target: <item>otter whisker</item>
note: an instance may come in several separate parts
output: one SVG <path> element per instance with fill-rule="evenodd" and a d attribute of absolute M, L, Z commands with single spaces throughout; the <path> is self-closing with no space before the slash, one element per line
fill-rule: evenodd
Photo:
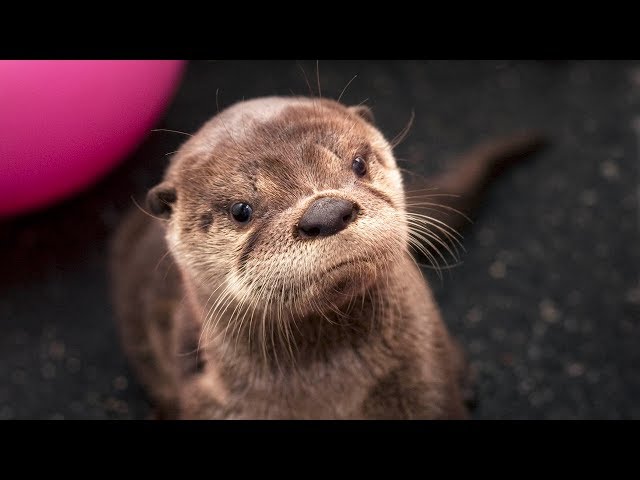
<path fill-rule="evenodd" d="M 287 323 L 283 317 L 283 313 L 285 297 L 285 285 L 282 281 L 278 290 L 279 292 L 278 307 L 276 311 L 277 313 L 276 317 L 276 322 L 278 325 L 278 335 L 281 343 L 283 340 L 290 355 L 290 359 L 295 362 L 295 357 L 291 349 L 290 345 L 289 332 L 287 327 Z M 282 334 L 284 329 L 284 335 Z"/>
<path fill-rule="evenodd" d="M 449 211 L 461 216 L 471 223 L 473 223 L 471 219 L 463 212 L 453 207 L 441 203 L 425 202 L 407 202 L 407 207 L 410 208 L 427 209 L 436 210 L 440 209 Z"/>
<path fill-rule="evenodd" d="M 406 220 L 413 223 L 414 227 L 429 231 L 431 230 L 427 227 L 432 227 L 444 235 L 447 240 L 451 243 L 456 251 L 456 254 L 459 254 L 458 250 L 458 246 L 465 252 L 467 251 L 462 243 L 463 237 L 456 231 L 447 225 L 440 221 L 431 217 L 423 216 L 408 215 Z"/>
<path fill-rule="evenodd" d="M 357 78 L 358 74 L 355 74 L 348 82 L 342 90 L 337 100 L 339 103 L 343 95 L 351 83 Z"/>
<path fill-rule="evenodd" d="M 232 313 L 228 323 L 234 325 L 231 332 L 231 338 L 234 339 L 235 337 L 234 349 L 237 349 L 238 345 L 238 341 L 242 333 L 242 327 L 246 318 L 246 313 L 245 303 L 249 296 L 249 291 L 243 291 L 243 294 L 239 301 L 236 302 L 236 306 Z M 242 313 L 242 319 L 237 317 Z"/>
<path fill-rule="evenodd" d="M 297 60 L 297 65 L 302 72 L 303 75 L 309 91 L 309 95 L 312 99 L 315 95 L 311 86 L 308 78 L 306 72 L 300 63 Z"/>
<path fill-rule="evenodd" d="M 459 256 L 458 246 L 464 251 L 466 251 L 460 240 L 447 231 L 443 229 L 438 225 L 428 221 L 419 219 L 408 219 L 412 226 L 412 228 L 422 231 L 428 232 L 433 235 L 437 235 L 439 233 L 444 236 L 443 240 L 445 240 L 451 244 L 456 252 L 456 256 Z M 431 228 L 436 229 L 432 232 Z M 442 238 L 439 235 L 438 238 Z"/>
<path fill-rule="evenodd" d="M 219 296 L 208 312 L 203 325 L 201 338 L 203 337 L 206 339 L 212 336 L 216 332 L 217 326 L 221 318 L 222 317 L 215 314 L 221 304 L 225 304 L 230 295 L 230 287 L 226 282 L 221 284 L 224 288 Z M 216 337 L 215 337 L 210 341 L 214 341 Z M 199 341 L 199 348 L 203 347 L 201 346 Z M 204 345 L 210 345 L 210 342 Z"/>
<path fill-rule="evenodd" d="M 448 244 L 441 238 L 425 226 L 410 220 L 408 224 L 409 230 L 409 234 L 413 236 L 421 239 L 425 236 L 432 239 L 440 245 L 453 257 L 457 260 L 459 255 L 456 245 L 452 243 L 453 248 L 454 246 L 455 254 L 450 248 Z M 436 252 L 441 250 L 436 248 Z"/>
<path fill-rule="evenodd" d="M 316 72 L 318 91 L 318 95 L 320 99 L 322 98 L 322 94 L 320 81 L 319 66 L 319 60 L 316 60 Z"/>
<path fill-rule="evenodd" d="M 434 197 L 443 197 L 461 198 L 461 195 L 448 192 L 432 193 L 426 193 L 429 192 L 439 191 L 441 187 L 435 186 L 437 187 L 426 187 L 418 189 L 408 190 L 404 193 L 406 198 L 414 198 L 418 199 Z"/>
<path fill-rule="evenodd" d="M 159 217 L 155 216 L 147 211 L 142 207 L 140 206 L 133 196 L 130 197 L 135 206 L 143 213 L 148 216 L 154 219 L 166 222 L 169 220 Z"/>
<path fill-rule="evenodd" d="M 254 294 L 254 297 L 251 302 L 251 313 L 249 331 L 249 346 L 251 346 L 251 341 L 253 336 L 252 331 L 251 325 L 253 322 L 256 310 L 263 300 L 263 292 L 268 288 L 271 283 L 271 272 L 269 269 L 264 275 L 267 280 L 261 283 L 258 289 Z M 247 272 L 245 268 L 243 268 L 243 275 L 246 277 L 251 276 L 253 272 L 253 269 Z M 255 290 L 250 281 L 249 284 L 248 290 L 253 291 Z M 260 325 L 257 321 L 256 323 L 256 328 Z M 263 308 L 267 308 L 264 305 Z M 257 342 L 261 344 L 263 342 Z M 266 361 L 266 355 L 265 358 Z"/>
<path fill-rule="evenodd" d="M 154 268 L 154 272 L 157 272 L 157 270 L 162 262 L 170 253 L 170 249 L 167 249 L 167 250 L 161 257 Z"/>
<path fill-rule="evenodd" d="M 428 227 L 434 227 L 438 232 L 443 234 L 445 239 L 452 245 L 456 252 L 455 256 L 459 256 L 458 245 L 464 251 L 466 251 L 460 240 L 442 227 L 428 220 L 408 217 L 407 222 L 415 229 L 423 232 L 427 232 L 430 236 L 434 235 L 437 236 L 438 240 L 442 241 L 442 239 Z M 447 246 L 443 244 L 446 249 Z"/>
<path fill-rule="evenodd" d="M 193 137 L 194 136 L 188 133 L 176 130 L 170 129 L 159 128 L 157 129 L 153 129 L 149 131 L 154 132 L 163 132 L 176 133 L 184 135 L 189 137 Z"/>
<path fill-rule="evenodd" d="M 206 315 L 203 321 L 197 345 L 196 352 L 196 362 L 198 358 L 199 351 L 209 345 L 212 342 L 208 342 L 203 345 L 203 338 L 207 339 L 211 331 L 215 330 L 215 325 L 210 328 L 210 324 L 213 322 L 213 317 L 210 313 L 215 306 L 215 302 L 211 307 L 209 311 Z M 219 288 L 224 286 L 222 293 L 218 298 L 217 301 L 220 301 L 223 296 L 226 295 L 227 287 L 225 282 L 221 282 L 216 289 L 212 292 L 203 309 L 203 315 L 206 308 L 206 306 L 215 293 Z"/>
<path fill-rule="evenodd" d="M 444 205 L 440 203 L 426 202 L 407 202 L 407 206 L 414 207 L 418 207 L 427 205 L 432 207 L 446 209 L 454 212 L 466 218 L 470 221 L 470 219 L 462 212 L 448 205 Z M 440 194 L 437 196 L 444 196 L 447 194 Z"/>
<path fill-rule="evenodd" d="M 438 224 L 445 231 L 449 232 L 460 239 L 460 240 L 464 239 L 463 235 L 457 231 L 457 230 L 446 223 L 440 220 L 424 214 L 416 212 L 408 212 L 405 214 L 409 217 L 417 219 L 421 219 L 428 222 L 434 222 Z"/>
<path fill-rule="evenodd" d="M 428 251 L 422 242 L 410 236 L 408 240 L 410 245 L 414 247 L 428 259 L 436 270 L 441 280 L 442 280 L 442 277 L 439 265 L 434 255 Z M 438 250 L 431 246 L 437 252 Z M 426 242 L 428 243 L 428 239 Z"/>
<path fill-rule="evenodd" d="M 410 224 L 410 234 L 411 234 L 421 239 L 423 239 L 425 236 L 432 239 L 444 247 L 447 252 L 457 261 L 459 256 L 459 253 L 455 247 L 455 243 L 454 246 L 455 253 L 451 249 L 442 239 L 425 228 L 419 227 L 413 224 Z M 436 249 L 437 252 L 440 252 L 440 249 Z"/>
<path fill-rule="evenodd" d="M 390 143 L 391 147 L 395 149 L 407 136 L 413 124 L 415 116 L 415 112 L 412 108 L 409 120 L 403 129 L 392 139 Z"/>
<path fill-rule="evenodd" d="M 451 264 L 438 267 L 442 270 L 451 270 L 458 267 L 462 266 L 465 262 L 459 261 L 458 262 Z M 419 262 L 415 261 L 415 264 L 422 268 L 432 269 L 436 270 L 435 269 L 432 265 Z"/>

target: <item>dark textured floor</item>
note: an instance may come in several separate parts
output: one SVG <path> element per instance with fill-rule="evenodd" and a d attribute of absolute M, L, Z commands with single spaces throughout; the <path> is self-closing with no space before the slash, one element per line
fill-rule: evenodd
<path fill-rule="evenodd" d="M 508 172 L 491 190 L 474 226 L 466 232 L 464 263 L 439 279 L 431 270 L 427 272 L 450 330 L 463 340 L 479 373 L 479 407 L 475 418 L 640 418 L 640 187 L 640 62 L 370 61 L 320 61 L 322 95 L 336 98 L 354 75 L 358 74 L 342 97 L 347 104 L 365 101 L 373 108 L 379 126 L 390 137 L 402 129 L 414 108 L 416 120 L 408 138 L 395 150 L 405 168 L 421 173 L 434 172 L 455 154 L 481 140 L 528 127 L 542 128 L 552 136 L 553 145 L 530 161 Z M 169 153 L 184 140 L 179 134 L 152 132 L 143 146 L 116 171 L 87 192 L 55 208 L 0 225 L 0 418 L 145 418 L 149 407 L 127 368 L 116 337 L 105 275 L 106 238 L 135 197 L 159 180 Z M 191 63 L 181 88 L 160 127 L 192 132 L 216 111 L 216 90 L 221 108 L 239 99 L 272 94 L 309 93 L 301 68 L 296 61 L 213 62 Z M 311 84 L 315 87 L 315 62 L 301 62 Z"/>

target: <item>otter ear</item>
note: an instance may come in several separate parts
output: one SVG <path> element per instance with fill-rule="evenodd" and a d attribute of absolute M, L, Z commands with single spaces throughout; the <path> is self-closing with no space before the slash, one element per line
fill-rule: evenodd
<path fill-rule="evenodd" d="M 163 218 L 169 218 L 172 212 L 172 206 L 177 198 L 176 190 L 171 183 L 165 181 L 152 188 L 147 194 L 146 201 L 147 199 L 147 205 L 153 215 Z"/>
<path fill-rule="evenodd" d="M 349 110 L 359 116 L 370 124 L 374 124 L 374 116 L 371 110 L 368 106 L 364 105 L 359 105 L 355 106 L 349 107 Z"/>

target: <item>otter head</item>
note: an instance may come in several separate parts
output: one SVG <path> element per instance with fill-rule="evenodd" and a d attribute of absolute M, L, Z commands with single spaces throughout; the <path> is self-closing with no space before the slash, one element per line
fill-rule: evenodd
<path fill-rule="evenodd" d="M 166 219 L 166 235 L 169 247 L 184 276 L 197 291 L 202 304 L 222 306 L 235 301 L 228 314 L 242 304 L 253 311 L 272 311 L 282 315 L 307 315 L 337 308 L 368 290 L 376 280 L 385 275 L 407 250 L 407 231 L 402 180 L 389 144 L 372 123 L 371 113 L 367 107 L 347 107 L 330 100 L 273 97 L 241 102 L 218 114 L 198 131 L 175 155 L 163 182 L 148 193 L 148 205 L 153 213 Z"/>

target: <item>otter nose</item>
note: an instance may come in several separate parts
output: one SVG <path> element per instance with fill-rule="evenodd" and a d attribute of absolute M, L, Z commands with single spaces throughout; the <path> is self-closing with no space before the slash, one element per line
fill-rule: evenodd
<path fill-rule="evenodd" d="M 313 202 L 304 213 L 298 224 L 298 231 L 302 237 L 320 237 L 333 235 L 347 227 L 355 218 L 358 212 L 358 208 L 354 203 L 341 199 L 330 197 L 322 197 Z"/>

